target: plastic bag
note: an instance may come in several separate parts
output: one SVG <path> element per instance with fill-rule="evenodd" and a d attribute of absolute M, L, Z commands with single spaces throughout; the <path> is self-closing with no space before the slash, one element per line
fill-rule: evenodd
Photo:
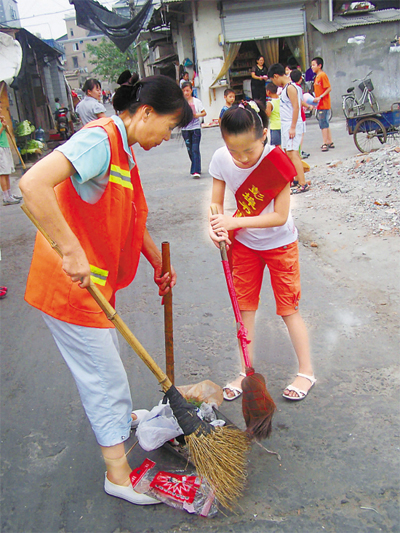
<path fill-rule="evenodd" d="M 172 507 L 205 517 L 210 517 L 217 513 L 218 509 L 214 493 L 207 482 L 195 474 L 189 475 L 177 471 L 173 472 L 159 471 L 156 466 L 156 463 L 147 458 L 141 466 L 131 472 L 130 477 L 134 490 L 140 493 L 145 493 Z"/>
<path fill-rule="evenodd" d="M 184 433 L 183 432 L 174 416 L 170 405 L 161 403 L 153 408 L 150 412 L 146 414 L 140 422 L 136 430 L 136 434 L 141 448 L 148 452 L 156 449 L 163 445 L 166 442 Z"/>
<path fill-rule="evenodd" d="M 220 406 L 223 400 L 223 392 L 221 387 L 209 380 L 205 380 L 196 384 L 181 386 L 177 387 L 179 391 L 186 400 L 192 400 L 199 403 L 206 402 L 212 406 L 216 407 Z"/>

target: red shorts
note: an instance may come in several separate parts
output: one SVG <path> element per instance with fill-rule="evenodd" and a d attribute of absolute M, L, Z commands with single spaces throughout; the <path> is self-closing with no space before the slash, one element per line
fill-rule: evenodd
<path fill-rule="evenodd" d="M 235 240 L 232 249 L 233 279 L 235 289 L 241 311 L 256 311 L 258 307 L 265 265 L 269 269 L 272 287 L 276 302 L 276 313 L 280 316 L 287 316 L 295 313 L 298 309 L 301 294 L 299 262 L 297 241 L 282 247 L 270 250 L 253 250 Z"/>

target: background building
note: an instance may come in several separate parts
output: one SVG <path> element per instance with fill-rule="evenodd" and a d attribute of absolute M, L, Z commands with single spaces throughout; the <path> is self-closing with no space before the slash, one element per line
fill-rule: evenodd
<path fill-rule="evenodd" d="M 87 51 L 87 44 L 98 44 L 105 35 L 100 32 L 95 32 L 84 29 L 76 25 L 75 13 L 65 17 L 65 21 L 67 30 L 67 34 L 56 40 L 63 45 L 65 50 L 64 64 L 65 72 L 65 77 L 72 88 L 77 89 L 81 88 L 87 79 L 91 77 L 94 66 L 89 63 L 90 55 Z"/>
<path fill-rule="evenodd" d="M 0 0 L 0 24 L 6 25 L 14 28 L 21 27 L 17 2 L 17 0 Z"/>

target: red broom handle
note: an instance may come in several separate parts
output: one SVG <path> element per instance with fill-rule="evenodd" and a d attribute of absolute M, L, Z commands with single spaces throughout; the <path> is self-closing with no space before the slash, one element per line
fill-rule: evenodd
<path fill-rule="evenodd" d="M 236 293 L 234 288 L 232 275 L 228 260 L 225 241 L 220 241 L 219 245 L 223 268 L 227 285 L 228 291 L 231 301 L 237 325 L 237 335 L 242 349 L 245 366 L 249 368 L 252 366 L 249 358 L 248 345 L 250 342 L 247 337 L 247 331 L 244 325 L 239 306 Z M 212 215 L 218 214 L 218 207 L 213 203 L 210 207 Z"/>

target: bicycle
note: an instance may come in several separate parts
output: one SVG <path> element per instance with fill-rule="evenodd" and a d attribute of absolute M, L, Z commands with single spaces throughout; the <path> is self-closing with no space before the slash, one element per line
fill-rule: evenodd
<path fill-rule="evenodd" d="M 374 88 L 372 81 L 369 77 L 372 73 L 371 71 L 362 79 L 355 79 L 353 82 L 359 81 L 358 87 L 362 92 L 361 98 L 359 101 L 355 94 L 355 87 L 351 87 L 347 89 L 347 94 L 342 96 L 342 106 L 344 114 L 346 118 L 351 118 L 355 116 L 359 116 L 365 109 L 365 105 L 367 100 L 374 114 L 375 113 L 379 112 L 379 105 L 373 93 Z"/>

